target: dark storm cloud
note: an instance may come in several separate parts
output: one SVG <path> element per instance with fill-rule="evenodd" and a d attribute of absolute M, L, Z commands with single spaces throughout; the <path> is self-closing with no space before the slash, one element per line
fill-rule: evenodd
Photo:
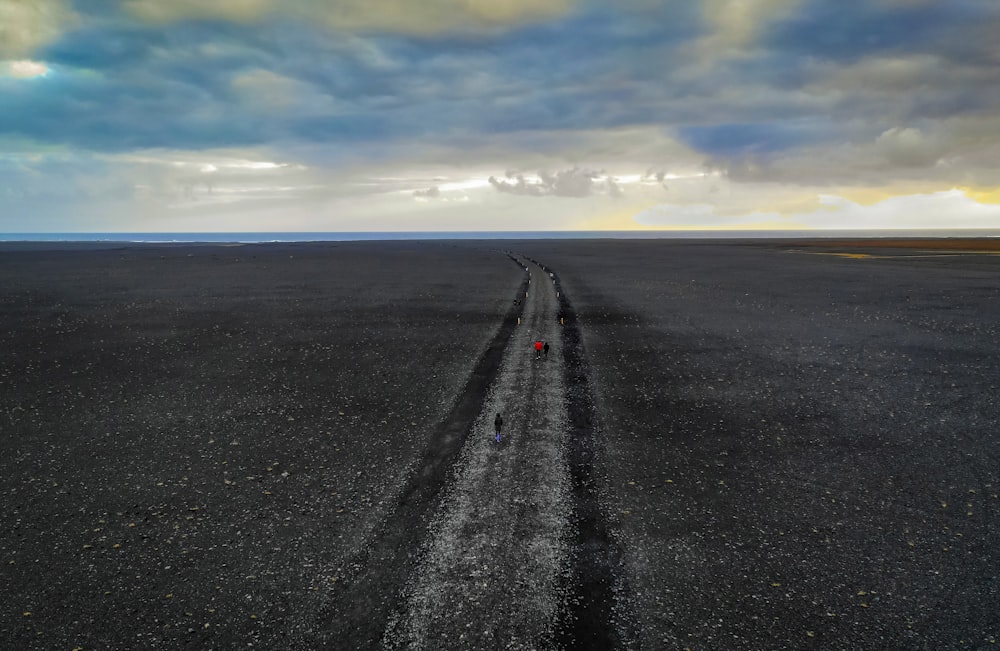
<path fill-rule="evenodd" d="M 614 4 L 580 3 L 574 12 L 496 29 L 415 35 L 385 29 L 339 30 L 293 13 L 260 20 L 185 19 L 146 23 L 106 2 L 79 0 L 73 5 L 81 18 L 36 55 L 51 68 L 48 77 L 24 80 L 0 76 L 0 134 L 42 143 L 113 152 L 152 148 L 291 147 L 302 143 L 329 148 L 332 161 L 362 150 L 377 158 L 392 158 L 401 140 L 469 152 L 480 138 L 507 137 L 525 150 L 541 151 L 554 133 L 580 133 L 639 126 L 660 128 L 724 170 L 726 160 L 766 162 L 787 152 L 833 144 L 869 146 L 890 129 L 936 130 L 922 122 L 993 112 L 999 102 L 994 40 L 1000 21 L 1000 4 L 991 0 L 944 2 L 910 0 L 750 2 L 755 7 L 787 6 L 786 10 L 741 19 L 735 3 L 717 2 L 712 11 L 733 13 L 706 17 L 704 4 L 679 0 Z M 493 187 L 508 193 L 586 196 L 594 179 L 574 176 L 536 185 L 501 179 Z M 617 186 L 601 182 L 605 192 L 615 195 Z M 566 157 L 566 166 L 588 159 Z M 940 151 L 951 152 L 942 135 Z"/>
<path fill-rule="evenodd" d="M 10 84 L 0 84 L 0 92 L 5 92 L 5 100 L 0 106 L 0 129 L 7 134 L 101 151 L 120 151 L 153 147 L 186 147 L 196 149 L 249 141 L 240 116 L 232 115 L 223 120 L 221 106 L 215 115 L 198 111 L 203 108 L 203 94 L 199 88 L 185 83 L 123 83 L 115 78 L 85 79 L 61 76 L 57 67 L 51 79 L 38 80 L 9 89 Z"/>
<path fill-rule="evenodd" d="M 748 123 L 682 127 L 678 131 L 681 140 L 693 148 L 714 156 L 730 156 L 763 155 L 805 145 L 812 145 L 831 138 L 835 135 L 829 125 L 810 122 L 805 124 L 792 122 L 793 123 Z"/>
<path fill-rule="evenodd" d="M 969 36 L 978 34 L 986 38 L 990 29 L 981 30 L 992 23 L 994 29 L 1000 19 L 1000 4 L 989 0 L 960 0 L 952 2 L 875 2 L 868 0 L 808 0 L 794 16 L 775 23 L 762 39 L 768 48 L 783 52 L 844 61 L 853 61 L 873 54 L 891 52 L 899 53 L 936 52 L 956 57 L 979 59 L 984 49 L 992 47 L 988 38 L 977 42 Z"/>
<path fill-rule="evenodd" d="M 690 32 L 699 22 L 689 3 L 670 3 L 654 16 L 605 11 L 578 14 L 549 23 L 480 36 L 446 35 L 433 39 L 388 35 L 332 34 L 322 28 L 288 20 L 265 25 L 196 20 L 146 27 L 105 4 L 87 2 L 77 8 L 103 18 L 68 32 L 41 53 L 53 70 L 52 77 L 14 94 L 0 109 L 7 115 L 0 130 L 39 140 L 108 151 L 153 147 L 189 147 L 246 146 L 301 139 L 340 142 L 377 141 L 408 134 L 434 138 L 468 133 L 601 128 L 647 121 L 650 117 L 628 82 L 631 52 L 663 52 Z M 338 111 L 306 110 L 260 116 L 257 102 L 271 99 L 234 94 L 232 83 L 243 72 L 262 70 L 299 82 L 314 95 L 337 99 Z"/>
<path fill-rule="evenodd" d="M 394 82 L 391 74 L 378 73 L 347 48 L 305 53 L 298 44 L 319 38 L 311 29 L 296 25 L 238 30 L 224 23 L 198 23 L 181 29 L 95 28 L 70 33 L 44 53 L 51 66 L 50 76 L 27 83 L 0 78 L 6 99 L 0 106 L 0 132 L 103 151 L 117 151 L 156 147 L 189 148 L 259 145 L 285 140 L 322 138 L 346 143 L 392 136 L 413 120 L 378 109 L 386 104 Z M 258 93 L 235 93 L 234 86 L 244 72 L 271 71 L 314 89 L 316 95 L 345 98 L 344 107 L 334 115 L 321 115 L 305 108 L 260 114 L 261 105 L 288 100 L 276 89 L 260 88 Z"/>
<path fill-rule="evenodd" d="M 61 40 L 42 52 L 44 60 L 56 65 L 103 70 L 132 67 L 138 62 L 144 62 L 150 57 L 152 50 L 167 47 L 167 40 L 163 33 L 158 30 L 133 26 L 115 28 L 99 27 L 95 26 L 67 33 Z"/>

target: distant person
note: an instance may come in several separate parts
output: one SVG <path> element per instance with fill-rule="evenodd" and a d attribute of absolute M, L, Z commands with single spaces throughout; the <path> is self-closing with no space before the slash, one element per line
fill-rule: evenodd
<path fill-rule="evenodd" d="M 536 354 L 536 359 L 540 359 L 543 348 L 543 342 L 539 340 L 535 342 L 534 346 Z"/>
<path fill-rule="evenodd" d="M 545 342 L 543 348 L 543 352 L 546 359 L 550 348 L 549 342 Z"/>
<path fill-rule="evenodd" d="M 496 415 L 494 422 L 495 435 L 495 439 L 497 443 L 501 442 L 501 433 L 503 422 L 503 420 L 499 411 Z"/>

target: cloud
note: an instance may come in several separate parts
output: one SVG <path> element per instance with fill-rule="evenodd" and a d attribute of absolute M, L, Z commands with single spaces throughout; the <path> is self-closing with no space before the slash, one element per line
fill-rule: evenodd
<path fill-rule="evenodd" d="M 655 170 L 650 168 L 642 175 L 641 180 L 644 182 L 650 182 L 654 181 L 657 183 L 664 183 L 667 173 L 663 169 Z"/>
<path fill-rule="evenodd" d="M 67 33 L 39 52 L 46 60 L 69 69 L 84 69 L 96 72 L 125 71 L 150 64 L 159 67 L 171 60 L 184 60 L 184 50 L 171 51 L 170 34 L 165 32 L 147 27 L 128 24 L 107 25 L 100 21 L 93 21 Z"/>
<path fill-rule="evenodd" d="M 890 162 L 903 167 L 925 167 L 933 165 L 944 155 L 943 143 L 939 139 L 924 134 L 921 130 L 914 128 L 906 128 L 894 127 L 883 132 L 876 141 L 876 146 Z"/>
<path fill-rule="evenodd" d="M 980 203 L 961 190 L 952 189 L 937 192 L 913 194 L 890 197 L 865 205 L 836 194 L 817 194 L 815 209 L 783 214 L 772 211 L 750 210 L 732 213 L 721 213 L 715 204 L 705 203 L 679 204 L 672 203 L 660 204 L 637 214 L 634 218 L 638 224 L 649 227 L 725 229 L 733 228 L 824 229 L 992 229 L 1000 222 L 1000 205 Z"/>
<path fill-rule="evenodd" d="M 535 177 L 529 177 L 511 170 L 507 171 L 505 180 L 490 175 L 488 181 L 498 192 L 532 197 L 542 197 L 549 196 L 582 198 L 600 194 L 617 199 L 625 195 L 619 179 L 609 176 L 603 171 L 595 171 L 575 166 L 558 172 L 540 171 Z M 631 177 L 633 181 L 642 181 L 642 175 L 636 174 Z"/>
<path fill-rule="evenodd" d="M 493 176 L 489 176 L 489 183 L 500 192 L 527 196 L 588 197 L 595 191 L 595 179 L 605 176 L 603 172 L 598 172 L 577 167 L 554 172 L 540 171 L 536 179 L 528 179 L 523 174 L 507 175 L 509 180 L 499 179 Z M 620 188 L 610 179 L 604 179 L 608 193 L 617 196 L 621 193 Z"/>
<path fill-rule="evenodd" d="M 437 198 L 441 196 L 441 192 L 438 186 L 432 186 L 424 190 L 417 190 L 413 192 L 413 197 L 420 199 L 432 199 Z"/>
<path fill-rule="evenodd" d="M 789 16 L 803 4 L 803 0 L 702 0 L 701 6 L 705 22 L 710 28 L 709 33 L 703 38 L 698 47 L 701 54 L 710 58 L 716 56 L 731 56 L 752 47 L 761 31 L 771 23 Z"/>
<path fill-rule="evenodd" d="M 824 209 L 802 217 L 803 220 L 816 227 L 893 229 L 900 228 L 995 228 L 1000 221 L 1000 206 L 980 203 L 971 198 L 963 190 L 952 189 L 931 193 L 892 197 L 868 206 L 862 205 L 836 195 L 823 195 L 820 199 Z"/>
<path fill-rule="evenodd" d="M 835 3 L 812 1 L 805 4 L 804 9 L 770 26 L 760 38 L 766 48 L 784 52 L 788 57 L 804 56 L 817 60 L 848 64 L 862 63 L 871 58 L 908 58 L 917 55 L 933 56 L 963 68 L 967 66 L 995 66 L 995 35 L 1000 16 L 1000 5 L 989 0 L 971 0 L 960 2 L 927 2 L 919 0 L 847 0 Z"/>
<path fill-rule="evenodd" d="M 0 60 L 17 58 L 31 55 L 44 45 L 57 39 L 66 30 L 78 24 L 78 17 L 67 0 L 0 0 Z"/>
<path fill-rule="evenodd" d="M 681 127 L 678 131 L 679 138 L 691 147 L 712 157 L 754 154 L 761 155 L 820 142 L 830 138 L 833 130 L 830 125 L 824 124 L 822 120 L 811 119 L 801 121 L 705 125 Z"/>
<path fill-rule="evenodd" d="M 184 20 L 195 20 L 212 19 L 249 22 L 260 19 L 277 8 L 267 0 L 216 0 L 209 2 L 198 0 L 172 0 L 168 3 L 157 0 L 125 0 L 122 5 L 126 11 L 145 21 L 158 24 Z"/>
<path fill-rule="evenodd" d="M 131 14 L 150 23 L 161 24 L 185 20 L 215 19 L 248 22 L 289 16 L 307 20 L 339 30 L 366 32 L 384 32 L 428 36 L 454 31 L 474 30 L 515 25 L 552 18 L 569 12 L 575 4 L 572 0 L 427 0 L 417 3 L 407 0 L 340 0 L 328 4 L 311 0 L 215 0 L 211 3 L 200 0 L 126 0 L 124 7 Z"/>
<path fill-rule="evenodd" d="M 528 196 L 544 196 L 546 193 L 541 183 L 533 182 L 528 182 L 523 175 L 518 174 L 514 176 L 514 181 L 498 179 L 491 175 L 488 180 L 490 184 L 500 192 Z"/>
<path fill-rule="evenodd" d="M 19 79 L 27 79 L 35 77 L 43 76 L 49 72 L 49 67 L 45 64 L 40 62 L 28 60 L 17 60 L 0 63 L 0 74 Z"/>
<path fill-rule="evenodd" d="M 594 179 L 598 177 L 600 173 L 574 167 L 568 170 L 562 170 L 553 174 L 545 171 L 539 173 L 542 186 L 555 196 L 570 197 L 582 197 L 590 195 L 594 185 Z"/>
<path fill-rule="evenodd" d="M 626 0 L 614 4 L 579 0 L 473 0 L 308 2 L 304 0 L 0 1 L 0 152 L 23 152 L 2 184 L 18 200 L 71 204 L 67 197 L 162 203 L 166 210 L 196 211 L 333 206 L 339 210 L 443 215 L 449 198 L 503 221 L 502 210 L 553 211 L 553 220 L 608 214 L 632 224 L 626 212 L 662 203 L 711 206 L 721 224 L 732 216 L 813 214 L 818 195 L 840 196 L 868 207 L 895 194 L 924 195 L 964 186 L 990 197 L 1000 185 L 1000 80 L 995 35 L 1000 32 L 1000 4 L 990 0 L 944 3 L 925 0 L 703 0 Z M 238 159 L 276 162 L 286 167 L 251 169 L 229 164 Z M 537 197 L 575 198 L 570 201 L 531 201 Z M 58 162 L 55 152 L 75 154 Z"/>
<path fill-rule="evenodd" d="M 242 107 L 247 113 L 264 115 L 272 119 L 287 122 L 310 117 L 331 118 L 338 116 L 350 115 L 356 109 L 348 102 L 339 100 L 320 86 L 309 82 L 275 73 L 265 69 L 257 68 L 240 72 L 231 78 L 229 87 L 234 94 L 234 103 Z"/>
<path fill-rule="evenodd" d="M 715 206 L 708 204 L 662 204 L 640 212 L 633 219 L 635 223 L 644 228 L 663 228 L 681 230 L 748 230 L 769 229 L 792 230 L 803 228 L 803 224 L 775 213 L 765 212 L 753 212 L 736 215 L 723 215 L 717 213 Z"/>
<path fill-rule="evenodd" d="M 336 141 L 384 140 L 417 132 L 440 138 L 477 134 L 582 130 L 642 123 L 659 96 L 632 103 L 619 89 L 608 87 L 639 29 L 647 30 L 637 42 L 661 42 L 666 29 L 676 29 L 674 20 L 650 27 L 632 16 L 615 14 L 612 30 L 601 16 L 568 14 L 555 21 L 490 32 L 487 47 L 460 36 L 414 37 L 404 31 L 331 35 L 320 22 L 293 8 L 279 13 L 272 2 L 164 3 L 129 5 L 132 13 L 117 15 L 94 2 L 86 24 L 45 48 L 45 60 L 60 71 L 61 86 L 56 97 L 21 97 L 15 107 L 20 114 L 38 113 L 37 117 L 13 128 L 23 135 L 97 148 L 108 137 L 107 148 L 193 145 L 197 138 L 208 136 L 207 146 L 248 146 L 281 139 L 321 139 Z M 535 11 L 536 3 L 472 3 L 455 10 L 488 15 L 502 6 L 511 16 Z M 70 110 L 75 118 L 73 133 L 64 128 Z M 266 105 L 274 106 L 268 122 L 259 119 Z M 158 12 L 177 20 L 152 23 Z M 221 16 L 215 20 L 193 20 L 214 12 Z M 150 131 L 142 123 L 156 120 L 160 128 Z M 282 115 L 282 103 L 298 107 Z M 192 121 L 176 119 L 182 115 L 199 117 Z M 110 121 L 117 125 L 114 130 L 102 127 Z M 252 86 L 262 90 L 254 99 Z"/>

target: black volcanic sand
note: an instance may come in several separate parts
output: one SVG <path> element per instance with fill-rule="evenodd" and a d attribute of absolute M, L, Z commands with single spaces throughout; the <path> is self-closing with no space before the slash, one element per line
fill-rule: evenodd
<path fill-rule="evenodd" d="M 627 589 L 618 610 L 633 621 L 619 622 L 643 648 L 738 649 L 992 649 L 1000 637 L 1000 395 L 1000 258 L 989 256 L 925 258 L 855 259 L 790 251 L 795 243 L 603 241 L 510 244 L 554 269 L 575 306 L 586 345 L 605 438 L 597 472 L 609 525 L 625 554 Z"/>
<path fill-rule="evenodd" d="M 502 332 L 525 271 L 496 248 L 531 257 L 555 272 L 584 347 L 567 358 L 568 407 L 596 423 L 573 483 L 600 496 L 586 527 L 609 535 L 608 591 L 574 575 L 568 594 L 607 600 L 573 612 L 611 612 L 618 629 L 599 637 L 649 649 L 991 649 L 1000 632 L 998 511 L 1000 507 L 1000 256 L 845 258 L 790 243 L 653 240 L 154 247 L 8 246 L 0 254 L 0 496 L 0 648 L 337 648 L 344 623 L 324 622 L 325 613 L 343 613 L 342 586 L 367 573 L 373 586 L 402 586 L 412 566 L 396 561 L 380 572 L 366 554 L 389 522 L 401 527 L 400 497 L 468 397 L 469 377 Z M 378 640 L 382 622 L 360 622 L 351 640 Z M 583 647 L 587 625 L 578 623 L 562 639 Z M 880 252 L 851 242 L 849 252 Z"/>
<path fill-rule="evenodd" d="M 0 497 L 0 648 L 306 648 L 335 644 L 317 622 L 330 586 L 367 544 L 390 511 L 406 478 L 504 318 L 522 281 L 523 269 L 495 251 L 433 243 L 319 244 L 306 245 L 121 247 L 6 245 L 0 256 Z"/>

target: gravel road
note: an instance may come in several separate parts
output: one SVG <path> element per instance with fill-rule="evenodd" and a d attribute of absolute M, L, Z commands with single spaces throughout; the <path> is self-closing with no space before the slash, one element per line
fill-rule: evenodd
<path fill-rule="evenodd" d="M 551 646 L 562 611 L 569 567 L 570 516 L 569 473 L 565 454 L 567 419 L 555 284 L 536 266 L 527 262 L 526 270 L 531 276 L 520 321 L 503 356 L 501 368 L 457 462 L 454 481 L 450 483 L 424 543 L 422 557 L 405 590 L 405 602 L 385 637 L 388 647 L 431 648 L 535 648 Z M 494 414 L 502 414 L 504 423 L 501 443 L 493 439 Z M 532 344 L 539 339 L 553 346 L 547 355 L 538 356 Z"/>

